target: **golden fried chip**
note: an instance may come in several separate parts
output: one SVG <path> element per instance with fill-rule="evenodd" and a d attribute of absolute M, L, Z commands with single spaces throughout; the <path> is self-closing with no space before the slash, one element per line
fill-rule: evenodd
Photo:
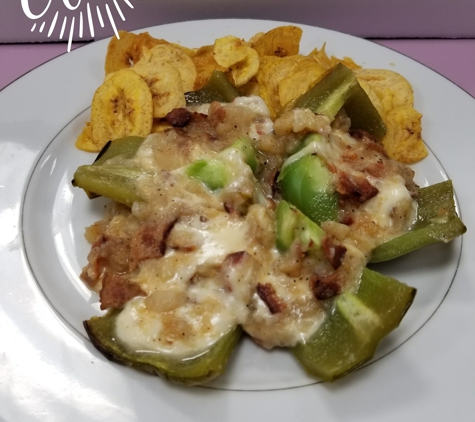
<path fill-rule="evenodd" d="M 145 49 L 151 49 L 158 45 L 165 45 L 170 44 L 167 40 L 159 39 L 152 37 L 148 32 L 144 32 L 137 35 L 134 42 L 132 60 L 133 64 L 137 63 L 141 58 Z"/>
<path fill-rule="evenodd" d="M 123 69 L 112 74 L 96 91 L 92 100 L 91 113 L 91 138 L 98 152 L 110 140 L 132 135 L 139 136 L 147 136 L 150 132 L 153 120 L 153 105 L 151 92 L 147 84 L 137 73 L 130 69 Z"/>
<path fill-rule="evenodd" d="M 77 148 L 85 151 L 92 152 L 98 152 L 97 147 L 95 143 L 93 142 L 92 137 L 91 126 L 90 122 L 86 122 L 86 123 L 81 133 L 78 137 L 75 144 Z"/>
<path fill-rule="evenodd" d="M 303 94 L 319 80 L 326 71 L 325 69 L 316 62 L 310 59 L 308 59 L 299 63 L 297 69 L 282 79 L 279 83 L 278 90 L 279 88 L 279 95 L 280 105 L 283 107 L 289 102 L 299 97 Z"/>
<path fill-rule="evenodd" d="M 260 58 L 260 66 L 256 76 L 259 87 L 259 94 L 266 103 L 269 108 L 272 117 L 275 117 L 281 109 L 281 104 L 279 94 L 279 82 L 296 70 L 300 63 L 306 59 L 302 56 L 296 56 L 279 57 L 275 56 L 264 56 Z"/>
<path fill-rule="evenodd" d="M 213 55 L 216 62 L 221 66 L 230 70 L 231 76 L 235 86 L 239 87 L 243 85 L 256 75 L 259 68 L 259 57 L 256 51 L 247 43 L 241 39 L 233 36 L 228 36 L 217 39 L 215 42 L 213 50 Z"/>
<path fill-rule="evenodd" d="M 414 102 L 413 90 L 408 81 L 401 75 L 393 71 L 388 70 L 370 69 L 362 69 L 355 72 L 360 83 L 362 81 L 367 83 L 379 98 L 386 113 L 397 107 L 404 106 L 413 106 Z"/>
<path fill-rule="evenodd" d="M 132 63 L 132 59 L 135 39 L 137 35 L 126 31 L 118 30 L 120 38 L 112 37 L 108 45 L 105 61 L 105 72 L 106 74 L 130 67 Z"/>
<path fill-rule="evenodd" d="M 151 91 L 153 103 L 153 118 L 162 118 L 173 109 L 186 106 L 186 102 L 184 92 L 181 75 L 178 69 L 170 61 L 158 61 L 153 63 L 149 62 L 145 63 L 140 61 L 130 69 L 140 75 L 149 87 Z"/>
<path fill-rule="evenodd" d="M 254 79 L 253 79 L 248 82 L 240 87 L 239 92 L 244 96 L 259 96 L 259 86 L 258 82 Z"/>
<path fill-rule="evenodd" d="M 204 46 L 198 49 L 192 59 L 195 65 L 197 73 L 194 89 L 197 90 L 203 87 L 207 82 L 209 78 L 214 70 L 223 71 L 223 72 L 228 69 L 217 64 L 214 58 L 213 53 L 214 46 L 210 45 L 208 46 Z"/>
<path fill-rule="evenodd" d="M 387 132 L 382 141 L 384 147 L 389 157 L 406 164 L 410 164 L 419 161 L 429 155 L 421 137 L 421 119 L 422 115 L 409 106 L 398 106 L 388 113 L 386 122 Z"/>
<path fill-rule="evenodd" d="M 151 131 L 151 133 L 160 133 L 165 131 L 168 129 L 173 128 L 173 126 L 167 122 L 168 121 L 158 119 L 154 119 Z"/>
<path fill-rule="evenodd" d="M 217 63 L 224 68 L 228 68 L 244 60 L 249 53 L 250 47 L 248 43 L 237 37 L 229 35 L 215 40 L 213 51 L 214 58 Z"/>
<path fill-rule="evenodd" d="M 294 26 L 281 26 L 271 30 L 256 39 L 252 42 L 252 46 L 260 56 L 274 56 L 283 57 L 299 54 L 300 43 L 302 32 L 301 28 Z"/>
<path fill-rule="evenodd" d="M 197 73 L 193 61 L 182 49 L 170 44 L 162 44 L 156 46 L 151 49 L 144 49 L 142 53 L 142 57 L 136 65 L 149 63 L 154 64 L 166 61 L 170 62 L 179 72 L 181 76 L 183 91 L 182 93 L 193 90 Z"/>
<path fill-rule="evenodd" d="M 167 41 L 150 36 L 148 32 L 141 33 L 137 35 L 136 34 L 121 30 L 119 32 L 120 40 L 116 37 L 112 37 L 107 50 L 105 65 L 105 73 L 108 74 L 115 71 L 131 67 L 135 63 L 141 58 L 143 49 L 146 48 L 150 49 L 156 45 L 163 44 L 169 44 Z"/>
<path fill-rule="evenodd" d="M 320 65 L 327 70 L 335 66 L 336 64 L 341 63 L 347 67 L 353 70 L 357 70 L 361 68 L 361 66 L 357 65 L 350 57 L 345 57 L 342 59 L 337 58 L 334 56 L 329 57 L 325 51 L 326 43 L 324 43 L 321 49 L 315 48 L 308 56 L 311 57 Z"/>
<path fill-rule="evenodd" d="M 235 86 L 240 87 L 250 81 L 257 73 L 259 69 L 259 57 L 257 53 L 253 48 L 249 48 L 248 53 L 244 60 L 235 64 L 236 65 L 231 66 L 231 76 Z"/>

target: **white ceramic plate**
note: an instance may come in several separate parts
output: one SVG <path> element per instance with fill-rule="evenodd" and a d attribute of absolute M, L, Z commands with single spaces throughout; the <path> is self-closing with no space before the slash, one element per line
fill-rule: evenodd
<path fill-rule="evenodd" d="M 420 186 L 452 178 L 463 219 L 469 230 L 468 234 L 448 245 L 437 245 L 376 268 L 418 288 L 416 300 L 401 326 L 382 343 L 373 362 L 342 380 L 331 384 L 320 383 L 306 374 L 285 351 L 264 352 L 245 340 L 233 357 L 225 376 L 206 387 L 184 388 L 109 362 L 96 351 L 85 335 L 81 321 L 99 313 L 96 299 L 77 278 L 89 248 L 83 237 L 84 227 L 100 217 L 103 201 L 87 201 L 81 191 L 71 187 L 70 181 L 77 166 L 92 161 L 93 157 L 74 148 L 74 140 L 88 118 L 91 98 L 103 79 L 103 65 L 107 41 L 96 42 L 42 65 L 2 91 L 0 97 L 0 263 L 2 278 L 0 300 L 0 419 L 7 421 L 144 421 L 151 420 L 182 421 L 305 420 L 370 422 L 412 420 L 425 421 L 469 420 L 475 409 L 472 390 L 475 383 L 475 295 L 472 258 L 475 254 L 472 234 L 475 209 L 471 191 L 475 173 L 473 166 L 475 123 L 475 100 L 443 77 L 406 57 L 370 42 L 327 30 L 303 26 L 304 34 L 300 50 L 305 53 L 327 41 L 327 52 L 337 56 L 350 56 L 365 67 L 392 69 L 404 75 L 413 84 L 417 109 L 423 112 L 424 137 L 431 151 L 430 156 L 415 167 Z M 279 25 L 276 21 L 220 20 L 191 22 L 148 28 L 152 35 L 192 47 L 213 43 L 215 38 L 229 34 L 246 38 Z"/>

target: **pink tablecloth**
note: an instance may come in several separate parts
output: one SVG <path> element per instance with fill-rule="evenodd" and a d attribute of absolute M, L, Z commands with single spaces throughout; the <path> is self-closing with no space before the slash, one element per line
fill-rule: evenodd
<path fill-rule="evenodd" d="M 475 39 L 444 40 L 438 39 L 392 39 L 390 40 L 376 40 L 376 42 L 413 58 L 443 75 L 475 97 Z M 50 44 L 14 44 L 0 45 L 0 90 L 30 70 L 51 59 L 61 54 L 65 54 L 65 44 L 48 43 Z M 76 48 L 83 44 L 77 44 L 72 47 Z"/>

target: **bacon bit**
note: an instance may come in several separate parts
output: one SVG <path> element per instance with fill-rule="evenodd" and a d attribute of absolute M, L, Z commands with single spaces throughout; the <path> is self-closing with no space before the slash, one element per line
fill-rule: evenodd
<path fill-rule="evenodd" d="M 137 268 L 139 263 L 144 260 L 162 257 L 165 252 L 166 246 L 166 240 L 177 219 L 165 221 L 161 224 L 145 224 L 139 228 L 131 242 L 129 260 L 129 271 L 131 272 Z"/>
<path fill-rule="evenodd" d="M 363 176 L 351 176 L 344 172 L 340 172 L 336 189 L 338 193 L 360 203 L 364 203 L 365 202 L 373 197 L 378 194 L 379 190 L 377 188 L 370 184 L 368 180 Z"/>
<path fill-rule="evenodd" d="M 337 167 L 332 163 L 328 162 L 327 165 L 328 170 L 332 173 L 334 174 L 337 173 Z"/>
<path fill-rule="evenodd" d="M 214 127 L 223 122 L 226 116 L 226 110 L 219 102 L 215 101 L 210 104 L 208 111 L 208 121 L 211 126 Z"/>
<path fill-rule="evenodd" d="M 223 203 L 223 204 L 225 211 L 229 214 L 237 214 L 237 211 L 233 204 L 230 202 L 227 201 Z"/>
<path fill-rule="evenodd" d="M 332 239 L 328 235 L 322 240 L 322 245 L 325 256 L 328 260 L 334 269 L 336 269 L 340 267 L 347 250 L 344 246 L 334 243 Z"/>
<path fill-rule="evenodd" d="M 101 235 L 93 244 L 88 255 L 88 264 L 83 269 L 80 278 L 91 288 L 95 288 L 102 279 L 105 272 L 108 271 L 121 273 L 127 271 L 128 265 L 129 246 L 127 238 L 119 238 L 103 235 Z"/>
<path fill-rule="evenodd" d="M 268 283 L 263 284 L 259 282 L 256 287 L 257 292 L 258 296 L 262 299 L 267 306 L 269 310 L 272 314 L 278 313 L 282 311 L 286 308 L 286 304 L 282 300 L 277 294 L 272 284 Z"/>
<path fill-rule="evenodd" d="M 223 263 L 228 263 L 231 265 L 236 265 L 240 264 L 244 261 L 244 257 L 249 254 L 245 251 L 238 251 L 240 252 L 235 252 L 227 255 Z"/>
<path fill-rule="evenodd" d="M 178 108 L 169 112 L 166 116 L 166 121 L 170 124 L 175 127 L 183 127 L 187 125 L 190 120 L 192 116 L 191 112 L 185 108 Z"/>
<path fill-rule="evenodd" d="M 341 285 L 343 278 L 341 274 L 335 272 L 327 276 L 323 276 L 315 275 L 311 277 L 309 284 L 312 291 L 314 295 L 317 300 L 324 300 L 332 298 L 340 293 Z"/>
<path fill-rule="evenodd" d="M 352 216 L 348 214 L 346 214 L 342 216 L 339 222 L 348 226 L 353 224 L 354 222 L 354 220 Z"/>
<path fill-rule="evenodd" d="M 386 171 L 385 165 L 382 159 L 381 159 L 376 162 L 368 165 L 365 169 L 365 172 L 372 176 L 376 178 L 381 178 L 379 177 L 383 176 Z"/>
<path fill-rule="evenodd" d="M 145 293 L 137 283 L 131 282 L 128 278 L 118 274 L 112 273 L 111 275 L 107 275 L 104 279 L 102 288 L 100 292 L 100 299 L 101 303 L 100 307 L 102 310 L 121 307 L 131 299 L 137 296 L 145 296 Z"/>

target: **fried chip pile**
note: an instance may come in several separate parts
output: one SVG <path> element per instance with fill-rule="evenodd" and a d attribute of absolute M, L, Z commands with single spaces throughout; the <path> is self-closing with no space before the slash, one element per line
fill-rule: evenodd
<path fill-rule="evenodd" d="M 244 95 L 258 95 L 264 98 L 273 119 L 289 104 L 310 89 L 336 64 L 341 63 L 354 71 L 360 84 L 381 116 L 387 128 L 382 144 L 390 157 L 407 164 L 414 163 L 424 158 L 428 153 L 421 136 L 421 114 L 414 109 L 414 98 L 411 85 L 404 77 L 393 71 L 374 69 L 364 69 L 347 56 L 341 59 L 326 54 L 326 44 L 313 50 L 307 55 L 299 54 L 302 29 L 290 25 L 275 28 L 265 33 L 258 33 L 247 41 L 231 35 L 216 39 L 214 44 L 192 49 L 153 37 L 147 32 L 136 34 L 119 30 L 120 39 L 113 37 L 109 43 L 105 61 L 105 79 L 94 95 L 91 110 L 91 117 L 76 140 L 76 146 L 80 149 L 97 153 L 108 141 L 129 135 L 144 136 L 170 127 L 164 119 L 171 110 L 186 106 L 185 93 L 203 88 L 214 70 L 224 72 L 232 84 Z"/>

